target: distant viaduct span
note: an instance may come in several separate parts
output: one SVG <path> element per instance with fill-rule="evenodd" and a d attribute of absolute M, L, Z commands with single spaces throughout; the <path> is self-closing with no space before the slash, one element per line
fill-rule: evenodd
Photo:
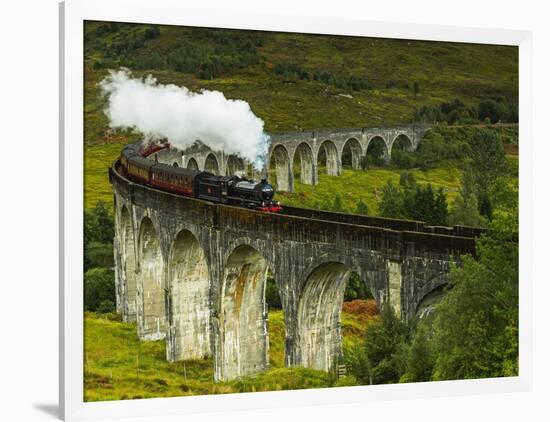
<path fill-rule="evenodd" d="M 477 229 L 462 227 L 432 227 L 420 222 L 350 215 L 287 207 L 284 214 L 264 213 L 237 207 L 218 205 L 172 194 L 131 182 L 119 174 L 116 163 L 110 170 L 115 206 L 115 263 L 117 308 L 124 320 L 137 322 L 137 332 L 141 340 L 166 339 L 168 361 L 213 357 L 215 380 L 228 380 L 266 370 L 269 364 L 268 317 L 265 293 L 267 272 L 271 270 L 281 299 L 285 323 L 285 365 L 306 367 L 330 371 L 342 360 L 342 335 L 340 315 L 346 283 L 351 272 L 355 270 L 367 284 L 379 305 L 389 304 L 402 319 L 412 319 L 423 302 L 447 283 L 450 266 L 459 260 L 461 254 L 474 252 Z"/>
<path fill-rule="evenodd" d="M 327 175 L 338 176 L 342 174 L 344 151 L 350 159 L 349 164 L 354 168 L 360 168 L 361 159 L 365 156 L 371 145 L 378 143 L 383 151 L 383 156 L 386 161 L 390 161 L 392 150 L 398 141 L 405 150 L 414 152 L 430 127 L 425 125 L 397 125 L 389 126 L 340 129 L 321 129 L 312 131 L 290 132 L 271 134 L 271 142 L 266 162 L 268 166 L 274 167 L 276 174 L 277 190 L 293 192 L 294 186 L 294 163 L 299 162 L 301 183 L 313 185 L 318 184 L 318 164 L 320 157 L 324 152 Z M 218 151 L 214 151 L 205 146 L 201 146 L 187 151 L 165 150 L 158 152 L 159 159 L 180 166 L 209 171 L 221 175 L 230 175 L 239 172 L 247 173 L 248 166 L 241 158 Z"/>

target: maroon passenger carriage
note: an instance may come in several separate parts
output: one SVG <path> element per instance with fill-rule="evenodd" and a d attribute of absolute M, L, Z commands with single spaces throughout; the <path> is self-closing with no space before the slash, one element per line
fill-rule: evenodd
<path fill-rule="evenodd" d="M 265 212 L 280 212 L 282 208 L 279 202 L 273 201 L 275 192 L 272 186 L 264 179 L 259 182 L 236 176 L 217 176 L 208 172 L 186 169 L 155 162 L 146 157 L 169 146 L 168 142 L 158 144 L 150 144 L 142 148 L 137 144 L 128 145 L 121 152 L 120 161 L 123 172 L 129 179 L 167 191 L 199 199 L 220 203 L 240 206 Z"/>

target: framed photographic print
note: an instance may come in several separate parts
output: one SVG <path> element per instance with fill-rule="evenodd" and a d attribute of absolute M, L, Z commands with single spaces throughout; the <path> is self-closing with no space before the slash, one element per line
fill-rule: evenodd
<path fill-rule="evenodd" d="M 62 98 L 63 116 L 61 148 L 63 208 L 61 306 L 61 406 L 65 420 L 174 414 L 191 412 L 528 390 L 531 384 L 530 249 L 531 226 L 524 211 L 530 204 L 530 36 L 529 32 L 259 15 L 207 14 L 185 8 L 174 1 L 72 1 L 61 5 Z"/>

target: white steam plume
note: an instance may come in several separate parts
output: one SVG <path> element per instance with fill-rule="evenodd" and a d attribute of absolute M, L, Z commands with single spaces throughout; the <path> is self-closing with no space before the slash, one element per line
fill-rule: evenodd
<path fill-rule="evenodd" d="M 109 119 L 111 128 L 133 128 L 150 138 L 156 139 L 167 138 L 172 145 L 181 149 L 191 146 L 197 139 L 215 150 L 221 150 L 229 154 L 235 154 L 252 162 L 257 171 L 263 169 L 269 141 L 269 137 L 264 131 L 264 122 L 252 112 L 248 103 L 241 100 L 226 99 L 222 92 L 205 90 L 195 93 L 182 86 L 159 84 L 153 76 L 149 75 L 145 79 L 133 78 L 128 68 L 112 72 L 99 83 L 103 95 L 109 97 L 105 113 Z"/>

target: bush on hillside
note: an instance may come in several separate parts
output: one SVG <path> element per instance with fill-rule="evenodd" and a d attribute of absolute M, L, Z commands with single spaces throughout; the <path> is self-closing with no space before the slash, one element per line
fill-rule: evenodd
<path fill-rule="evenodd" d="M 114 266 L 113 251 L 114 225 L 114 221 L 103 202 L 98 202 L 93 209 L 84 211 L 84 271 L 97 267 L 111 268 Z"/>
<path fill-rule="evenodd" d="M 379 314 L 378 305 L 374 299 L 354 299 L 356 300 L 348 301 L 344 302 L 342 309 L 345 312 L 363 317 L 371 317 Z"/>
<path fill-rule="evenodd" d="M 114 273 L 112 270 L 104 268 L 94 268 L 87 271 L 84 275 L 84 311 L 103 312 L 113 312 L 116 299 Z M 113 305 L 111 306 L 108 302 L 109 302 Z"/>
<path fill-rule="evenodd" d="M 269 310 L 270 309 L 282 309 L 282 305 L 277 286 L 273 277 L 268 276 L 266 282 L 265 295 L 265 299 Z"/>

